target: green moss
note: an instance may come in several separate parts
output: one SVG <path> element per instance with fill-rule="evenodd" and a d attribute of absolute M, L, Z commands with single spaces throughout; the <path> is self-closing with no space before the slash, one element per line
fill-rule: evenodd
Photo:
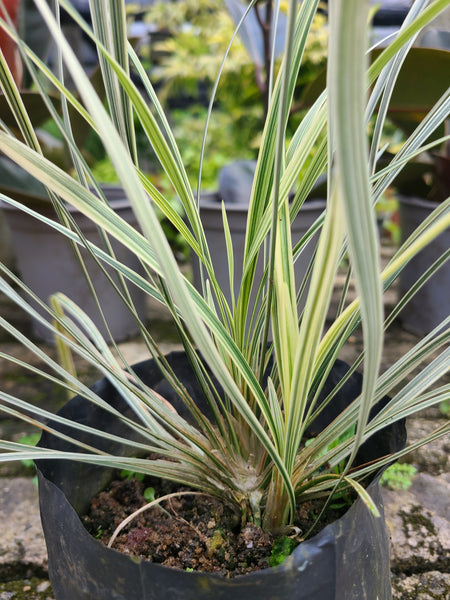
<path fill-rule="evenodd" d="M 48 600 L 54 597 L 50 586 L 47 586 L 48 581 L 40 578 L 32 578 L 30 579 L 26 579 L 4 582 L 0 582 L 0 593 L 10 593 L 11 594 L 11 600 Z M 5 597 L 9 597 L 6 594 Z"/>
<path fill-rule="evenodd" d="M 429 581 L 426 577 L 419 575 L 413 583 L 410 578 L 406 583 L 404 579 L 394 580 L 392 586 L 393 598 L 399 600 L 416 600 L 419 596 L 424 598 L 436 600 L 442 600 L 442 598 L 447 598 L 450 591 L 450 587 L 441 581 L 437 582 L 433 576 Z"/>
<path fill-rule="evenodd" d="M 269 563 L 272 568 L 279 565 L 291 554 L 298 544 L 298 543 L 295 539 L 285 536 L 283 536 L 276 539 L 274 543 Z"/>
<path fill-rule="evenodd" d="M 410 510 L 406 511 L 401 511 L 399 513 L 402 518 L 405 535 L 409 535 L 408 526 L 409 524 L 415 531 L 421 527 L 425 528 L 425 529 L 430 535 L 434 536 L 438 535 L 436 529 L 432 521 L 423 514 L 423 507 L 417 505 L 413 505 Z"/>

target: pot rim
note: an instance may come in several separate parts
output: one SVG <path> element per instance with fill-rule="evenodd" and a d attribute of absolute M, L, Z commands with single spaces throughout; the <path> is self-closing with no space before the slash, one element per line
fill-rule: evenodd
<path fill-rule="evenodd" d="M 399 195 L 398 198 L 399 203 L 405 206 L 411 206 L 429 210 L 430 212 L 436 208 L 440 205 L 440 203 L 420 197 L 404 195 Z"/>
<path fill-rule="evenodd" d="M 213 190 L 200 193 L 200 211 L 206 210 L 213 212 L 222 212 L 222 203 L 219 192 Z M 316 198 L 305 201 L 300 210 L 302 213 L 316 211 L 318 209 L 324 209 L 326 206 L 326 199 L 319 199 Z M 233 203 L 224 204 L 227 212 L 248 212 L 248 203 Z"/>
<path fill-rule="evenodd" d="M 131 206 L 130 202 L 123 187 L 118 184 L 102 184 L 100 187 L 104 193 L 110 205 L 116 212 L 127 208 Z M 29 208 L 45 215 L 50 214 L 55 215 L 51 202 L 43 198 L 32 201 L 28 204 L 23 204 Z M 0 199 L 0 210 L 2 210 L 19 213 L 27 215 L 23 210 Z M 66 207 L 71 214 L 82 214 L 78 209 L 67 203 Z M 9 193 L 14 200 L 14 191 L 12 188 Z M 113 198 L 108 198 L 108 194 L 113 193 Z"/>

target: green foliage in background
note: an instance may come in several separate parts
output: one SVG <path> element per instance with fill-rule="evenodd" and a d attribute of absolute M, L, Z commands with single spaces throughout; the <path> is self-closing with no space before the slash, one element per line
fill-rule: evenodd
<path fill-rule="evenodd" d="M 152 52 L 155 58 L 150 67 L 152 77 L 160 83 L 162 100 L 176 99 L 179 95 L 197 98 L 201 90 L 204 97 L 208 98 L 235 26 L 223 0 L 181 0 L 177 2 L 156 2 L 145 12 L 144 20 L 159 27 L 164 36 L 164 40 L 155 42 Z M 263 101 L 257 80 L 265 75 L 258 73 L 255 65 L 238 36 L 234 40 L 222 72 L 216 99 L 220 120 L 229 119 L 233 139 L 237 149 L 243 148 L 250 152 L 259 146 L 263 116 Z M 305 86 L 314 79 L 326 63 L 328 32 L 326 17 L 318 12 L 311 25 L 307 41 L 302 69 L 296 83 L 295 98 L 299 97 Z M 287 2 L 281 2 L 281 11 L 287 12 Z M 238 158 L 246 158 L 241 153 Z"/>
<path fill-rule="evenodd" d="M 396 463 L 387 468 L 383 473 L 380 480 L 380 484 L 395 490 L 408 490 L 412 485 L 414 476 L 417 472 L 417 468 L 410 464 L 404 463 Z"/>

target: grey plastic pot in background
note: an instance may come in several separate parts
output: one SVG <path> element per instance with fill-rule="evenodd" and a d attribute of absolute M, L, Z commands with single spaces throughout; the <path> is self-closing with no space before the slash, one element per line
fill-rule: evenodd
<path fill-rule="evenodd" d="M 200 200 L 200 215 L 211 254 L 216 276 L 220 286 L 229 302 L 231 298 L 226 242 L 223 227 L 221 197 L 218 192 L 208 192 L 202 194 Z M 243 202 L 226 203 L 227 216 L 233 245 L 234 259 L 234 281 L 235 291 L 237 294 L 242 275 L 242 258 L 244 250 L 248 209 L 248 204 Z M 324 210 L 326 206 L 326 200 L 315 199 L 305 202 L 292 225 L 292 238 L 293 244 L 299 241 Z M 296 281 L 301 281 L 311 261 L 317 241 L 316 235 L 308 244 L 295 264 Z M 198 260 L 194 259 L 192 265 L 195 288 L 201 290 L 200 266 Z M 261 257 L 257 267 L 256 280 L 262 276 L 264 266 Z"/>
<path fill-rule="evenodd" d="M 300 544 L 282 565 L 229 580 L 212 574 L 176 570 L 109 549 L 87 533 L 78 517 L 88 509 L 91 498 L 112 479 L 111 470 L 74 461 L 37 460 L 41 514 L 49 556 L 49 571 L 55 597 L 59 600 L 238 600 L 364 600 L 389 600 L 391 596 L 389 559 L 389 542 L 384 519 L 375 517 L 361 500 L 357 500 L 342 518 L 329 525 L 313 538 Z M 127 436 L 131 430 L 110 413 L 77 395 L 59 412 L 63 416 L 120 436 Z M 361 464 L 403 448 L 406 440 L 405 426 L 402 420 L 378 432 L 361 447 L 355 462 Z M 134 365 L 135 374 L 169 401 L 182 416 L 189 418 L 185 408 L 152 360 Z M 322 428 L 334 418 L 336 410 L 343 410 L 361 391 L 361 376 L 355 372 L 342 387 L 328 406 L 312 424 L 312 434 L 315 427 Z M 167 360 L 200 409 L 209 415 L 208 406 L 197 380 L 193 379 L 189 360 L 182 352 L 168 354 Z M 132 418 L 130 408 L 110 383 L 104 379 L 93 385 L 94 391 L 121 413 Z M 92 439 L 90 432 L 79 432 L 83 442 L 93 444 L 106 453 L 128 454 L 131 447 L 118 445 L 112 437 Z M 341 361 L 337 361 L 327 379 L 319 401 L 323 401 L 349 368 Z M 76 452 L 80 449 L 44 431 L 38 446 Z M 383 508 L 378 483 L 374 481 L 367 489 L 382 514 Z M 389 399 L 385 398 L 371 412 L 371 419 Z M 72 435 L 73 429 L 54 423 L 57 428 Z"/>
<path fill-rule="evenodd" d="M 227 250 L 222 217 L 222 200 L 226 208 L 234 255 L 234 276 L 233 281 L 235 294 L 238 293 L 242 275 L 242 265 L 245 243 L 248 209 L 256 166 L 256 160 L 237 160 L 222 168 L 218 177 L 218 192 L 203 192 L 200 197 L 200 216 L 210 251 L 216 277 L 227 301 L 231 304 L 231 296 Z M 293 246 L 297 243 L 326 208 L 326 200 L 315 197 L 304 203 L 291 228 Z M 297 283 L 302 281 L 313 255 L 318 238 L 316 234 L 308 243 L 297 260 L 294 267 Z M 206 273 L 195 256 L 192 263 L 194 286 L 201 291 L 201 268 Z M 255 276 L 256 280 L 261 279 L 265 265 L 261 256 L 258 262 Z M 316 185 L 316 192 L 326 190 L 320 178 Z M 305 305 L 300 300 L 299 311 Z"/>
<path fill-rule="evenodd" d="M 422 287 L 400 313 L 399 317 L 404 328 L 418 335 L 423 335 L 428 333 L 441 323 L 450 313 L 450 261 L 447 261 Z M 402 297 L 434 261 L 450 248 L 450 227 L 415 256 L 400 274 L 399 283 L 399 292 Z M 407 197 L 400 197 L 399 201 L 400 209 L 400 220 L 402 243 L 423 222 L 438 205 L 433 202 L 419 198 Z"/>
<path fill-rule="evenodd" d="M 5 217 L 3 212 L 0 207 L 0 259 L 1 263 L 5 265 L 9 268 L 13 268 L 14 262 L 14 255 L 10 231 L 7 225 Z"/>
<path fill-rule="evenodd" d="M 107 331 L 70 242 L 57 232 L 34 218 L 11 206 L 2 204 L 3 214 L 10 230 L 17 267 L 22 281 L 40 298 L 47 302 L 50 295 L 56 292 L 63 292 L 86 312 L 105 336 Z M 86 250 L 82 248 L 81 252 L 92 280 L 113 339 L 120 341 L 136 335 L 139 331 L 136 321 L 99 267 Z M 104 186 L 104 192 L 115 211 L 130 224 L 136 227 L 137 223 L 130 204 L 121 188 L 116 186 Z M 102 247 L 101 239 L 95 224 L 76 210 L 71 208 L 71 214 L 88 240 Z M 112 245 L 118 260 L 134 270 L 141 270 L 138 259 L 127 249 L 113 240 Z M 129 291 L 137 312 L 141 319 L 145 320 L 146 308 L 146 294 L 129 284 Z M 37 338 L 50 344 L 54 343 L 53 335 L 46 327 L 33 319 L 32 330 Z M 47 216 L 54 219 L 54 213 L 50 208 Z M 41 314 L 46 315 L 42 309 L 37 308 Z M 114 280 L 117 284 L 117 277 L 113 276 Z"/>

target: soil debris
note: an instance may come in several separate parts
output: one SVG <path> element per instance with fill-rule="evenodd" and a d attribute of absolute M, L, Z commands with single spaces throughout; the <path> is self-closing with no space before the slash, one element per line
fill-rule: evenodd
<path fill-rule="evenodd" d="M 211 572 L 229 578 L 269 567 L 275 536 L 250 523 L 241 529 L 239 516 L 216 499 L 206 495 L 186 495 L 172 498 L 162 506 L 156 505 L 137 516 L 115 539 L 113 547 L 117 550 L 174 568 L 191 571 Z M 149 478 L 141 482 L 133 478 L 125 481 L 114 481 L 107 490 L 103 491 L 93 499 L 90 510 L 83 520 L 88 531 L 103 543 L 107 544 L 116 527 L 133 512 L 145 504 L 144 489 L 150 485 L 155 488 L 156 497 L 177 491 L 175 485 Z M 302 506 L 297 516 L 297 527 L 304 531 L 314 522 L 314 517 L 320 512 L 321 500 Z M 338 511 L 333 510 L 327 516 L 330 523 L 347 510 L 342 508 Z M 186 487 L 178 490 L 186 492 Z M 327 523 L 321 522 L 321 528 Z"/>

